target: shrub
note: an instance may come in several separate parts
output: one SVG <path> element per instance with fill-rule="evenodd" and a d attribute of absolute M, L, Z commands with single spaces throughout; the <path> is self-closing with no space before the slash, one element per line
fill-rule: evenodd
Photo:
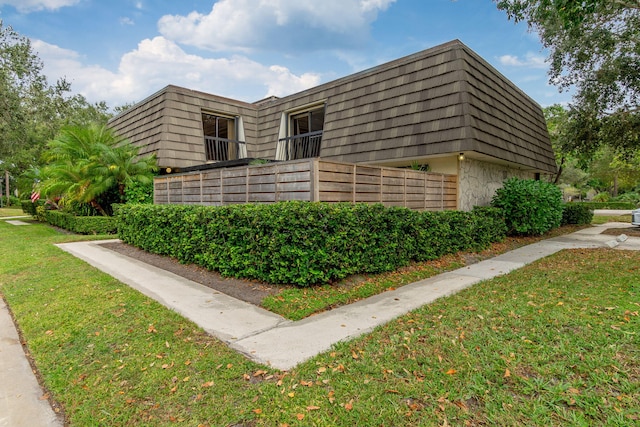
<path fill-rule="evenodd" d="M 566 203 L 563 207 L 562 225 L 566 225 L 571 224 L 581 225 L 590 224 L 593 218 L 593 211 L 586 204 L 580 203 Z"/>
<path fill-rule="evenodd" d="M 631 210 L 636 208 L 638 206 L 634 203 L 624 202 L 571 202 L 574 204 L 578 204 L 586 206 L 590 209 L 612 209 Z"/>
<path fill-rule="evenodd" d="M 630 203 L 636 206 L 640 203 L 640 194 L 639 194 L 635 192 L 628 192 L 620 195 L 616 197 L 611 201 L 616 202 Z"/>
<path fill-rule="evenodd" d="M 41 200 L 36 201 L 35 203 L 30 200 L 21 200 L 20 203 L 23 212 L 32 216 L 35 217 L 37 216 L 36 208 L 39 206 L 43 206 L 44 204 L 45 203 Z"/>
<path fill-rule="evenodd" d="M 496 210 L 473 212 L 418 212 L 403 208 L 386 208 L 382 205 L 313 203 L 307 202 L 284 202 L 273 204 L 255 204 L 215 207 L 168 205 L 121 205 L 117 211 L 119 237 L 125 242 L 151 252 L 174 257 L 185 263 L 194 263 L 219 272 L 225 276 L 251 278 L 273 283 L 290 283 L 304 286 L 316 283 L 326 283 L 352 274 L 390 271 L 415 260 L 422 261 L 460 250 L 477 250 L 486 248 L 495 239 L 502 239 L 498 230 L 505 229 L 504 222 L 499 226 L 501 219 Z"/>
<path fill-rule="evenodd" d="M 599 203 L 609 202 L 611 198 L 608 192 L 602 192 L 595 195 L 592 200 Z"/>
<path fill-rule="evenodd" d="M 6 202 L 10 202 L 10 206 L 14 206 L 16 207 L 21 205 L 21 202 L 19 198 L 14 196 L 8 196 L 10 197 L 5 196 L 1 196 L 0 199 L 2 206 L 2 207 L 6 207 L 8 203 Z"/>
<path fill-rule="evenodd" d="M 115 234 L 117 230 L 116 220 L 114 217 L 98 216 L 77 216 L 56 210 L 48 210 L 43 206 L 37 208 L 37 218 L 42 221 L 78 234 Z"/>
<path fill-rule="evenodd" d="M 125 187 L 125 202 L 133 204 L 153 204 L 153 196 L 154 186 L 153 181 L 146 183 L 142 183 L 135 181 Z"/>
<path fill-rule="evenodd" d="M 539 235 L 560 226 L 562 218 L 562 192 L 556 187 L 548 182 L 515 178 L 510 178 L 504 182 L 503 187 L 497 190 L 492 201 L 492 206 L 502 209 L 504 213 L 506 224 L 511 235 Z"/>
<path fill-rule="evenodd" d="M 476 221 L 475 238 L 475 243 L 479 249 L 484 249 L 494 242 L 501 242 L 506 236 L 508 231 L 503 211 L 498 208 L 487 206 L 485 207 L 475 206 L 472 211 L 474 217 Z"/>

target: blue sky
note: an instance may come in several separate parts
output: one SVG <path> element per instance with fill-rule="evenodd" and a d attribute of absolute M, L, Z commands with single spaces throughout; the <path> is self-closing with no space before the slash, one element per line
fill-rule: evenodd
<path fill-rule="evenodd" d="M 169 84 L 173 84 L 251 102 L 273 95 L 284 96 L 458 38 L 543 106 L 568 102 L 571 94 L 561 93 L 548 84 L 546 55 L 536 35 L 528 32 L 525 24 L 514 24 L 489 0 L 85 0 L 0 0 L 0 18 L 5 26 L 10 26 L 32 40 L 33 47 L 45 64 L 44 71 L 51 81 L 64 76 L 72 85 L 73 91 L 82 94 L 91 102 L 106 101 L 110 107 L 138 101 Z"/>

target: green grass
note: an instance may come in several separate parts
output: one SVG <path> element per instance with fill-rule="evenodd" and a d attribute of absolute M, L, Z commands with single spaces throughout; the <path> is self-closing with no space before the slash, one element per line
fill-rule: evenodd
<path fill-rule="evenodd" d="M 640 325 L 639 253 L 601 249 L 565 251 L 502 277 L 488 281 L 410 313 L 358 339 L 343 343 L 286 373 L 250 362 L 182 317 L 51 245 L 74 238 L 42 225 L 16 227 L 0 222 L 1 243 L 0 290 L 13 312 L 50 395 L 61 405 L 71 426 L 199 426 L 313 426 L 560 425 L 578 426 L 595 425 L 628 426 L 640 421 Z"/>
<path fill-rule="evenodd" d="M 592 224 L 597 225 L 604 224 L 608 222 L 623 222 L 631 224 L 631 215 L 594 215 L 592 222 Z"/>
<path fill-rule="evenodd" d="M 8 207 L 0 208 L 0 218 L 3 217 L 21 216 L 25 215 L 21 208 L 19 207 L 12 206 Z"/>

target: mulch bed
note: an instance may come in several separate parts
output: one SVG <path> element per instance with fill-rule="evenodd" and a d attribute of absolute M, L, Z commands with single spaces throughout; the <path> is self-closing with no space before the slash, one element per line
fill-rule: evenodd
<path fill-rule="evenodd" d="M 617 236 L 624 234 L 630 237 L 640 237 L 640 227 L 636 226 L 631 226 L 627 228 L 613 228 L 605 230 L 602 234 L 608 235 Z"/>
<path fill-rule="evenodd" d="M 101 243 L 101 246 L 137 260 L 165 270 L 240 300 L 259 306 L 266 296 L 278 293 L 287 286 L 271 285 L 261 282 L 222 277 L 219 273 L 192 264 L 182 264 L 173 258 L 150 253 L 130 245 L 120 242 Z"/>

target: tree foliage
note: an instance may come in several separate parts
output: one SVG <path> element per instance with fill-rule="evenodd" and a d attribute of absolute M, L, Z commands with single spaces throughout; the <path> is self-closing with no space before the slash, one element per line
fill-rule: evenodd
<path fill-rule="evenodd" d="M 105 102 L 90 104 L 82 95 L 70 95 L 70 84 L 62 79 L 50 85 L 43 73 L 43 63 L 32 48 L 31 41 L 0 21 L 0 160 L 5 168 L 9 169 L 12 173 L 24 171 L 39 164 L 40 155 L 47 141 L 54 137 L 61 127 L 68 124 L 84 125 L 92 122 L 105 123 L 110 116 Z"/>
<path fill-rule="evenodd" d="M 550 81 L 562 90 L 575 87 L 576 91 L 572 107 L 569 112 L 572 118 L 570 131 L 572 147 L 588 154 L 604 143 L 608 143 L 620 151 L 630 151 L 639 147 L 640 121 L 638 110 L 640 99 L 640 2 L 636 0 L 496 0 L 499 9 L 506 11 L 511 20 L 528 22 L 530 29 L 538 33 L 545 48 L 549 49 Z"/>
<path fill-rule="evenodd" d="M 126 188 L 136 182 L 146 184 L 152 182 L 153 173 L 156 169 L 156 162 L 153 156 L 138 157 L 138 148 L 122 138 L 115 135 L 111 129 L 93 124 L 88 126 L 65 126 L 54 139 L 49 142 L 43 156 L 49 162 L 41 171 L 42 180 L 37 187 L 43 195 L 50 197 L 59 197 L 65 203 L 85 203 L 90 205 L 100 213 L 107 214 L 110 208 L 101 204 L 101 197 L 110 191 L 117 192 L 119 202 L 124 202 Z"/>

